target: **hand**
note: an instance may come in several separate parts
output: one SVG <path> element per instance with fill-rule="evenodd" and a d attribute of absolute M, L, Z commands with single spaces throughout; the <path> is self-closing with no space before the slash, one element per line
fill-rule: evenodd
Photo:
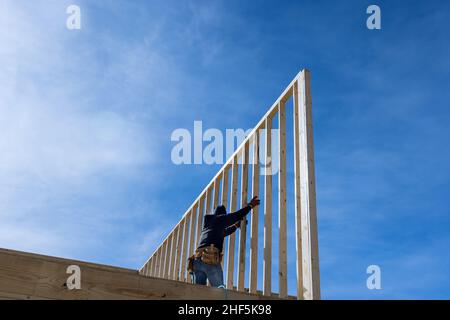
<path fill-rule="evenodd" d="M 252 208 L 259 205 L 260 203 L 260 199 L 259 201 L 258 196 L 256 196 L 252 198 L 248 205 L 252 207 L 250 208 Z"/>

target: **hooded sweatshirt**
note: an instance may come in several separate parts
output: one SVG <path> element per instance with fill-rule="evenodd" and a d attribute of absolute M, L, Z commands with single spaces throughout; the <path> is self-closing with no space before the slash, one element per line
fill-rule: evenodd
<path fill-rule="evenodd" d="M 216 208 L 214 214 L 208 214 L 204 216 L 203 226 L 198 247 L 199 248 L 210 246 L 212 243 L 221 253 L 223 246 L 223 242 L 225 237 L 233 233 L 237 228 L 232 225 L 241 220 L 251 211 L 251 207 L 247 206 L 233 213 L 227 214 L 225 207 L 222 205 Z"/>

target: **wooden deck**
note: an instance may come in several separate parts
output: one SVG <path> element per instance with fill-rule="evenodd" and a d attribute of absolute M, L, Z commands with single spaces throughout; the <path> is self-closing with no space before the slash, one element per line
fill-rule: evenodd
<path fill-rule="evenodd" d="M 0 249 L 0 299 L 131 299 L 199 299 L 203 300 L 212 299 L 218 300 L 223 299 L 251 300 L 268 299 L 265 296 L 234 291 L 227 291 L 226 296 L 223 289 L 195 285 L 177 281 L 144 276 L 139 274 L 137 270 L 133 270 L 73 260 L 15 251 L 6 249 Z M 79 266 L 81 271 L 81 289 L 75 289 L 69 290 L 66 284 L 68 278 L 71 274 L 65 273 L 70 265 Z"/>

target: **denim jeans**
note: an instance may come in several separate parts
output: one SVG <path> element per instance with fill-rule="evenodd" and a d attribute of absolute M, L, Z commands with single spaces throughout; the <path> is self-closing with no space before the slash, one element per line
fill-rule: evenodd
<path fill-rule="evenodd" d="M 218 287 L 223 286 L 223 271 L 221 265 L 222 264 L 214 265 L 207 264 L 196 258 L 193 262 L 193 267 L 194 283 L 197 284 L 206 285 L 206 280 L 208 279 L 212 287 Z"/>

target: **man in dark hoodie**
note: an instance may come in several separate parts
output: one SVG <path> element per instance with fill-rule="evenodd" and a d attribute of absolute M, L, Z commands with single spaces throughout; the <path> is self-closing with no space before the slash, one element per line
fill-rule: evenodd
<path fill-rule="evenodd" d="M 256 195 L 246 206 L 236 212 L 227 214 L 225 206 L 221 205 L 216 208 L 214 214 L 209 214 L 205 215 L 201 234 L 199 244 L 194 256 L 190 258 L 189 268 L 190 273 L 193 274 L 195 284 L 206 285 L 206 281 L 209 280 L 210 284 L 215 287 L 223 287 L 223 271 L 221 265 L 222 253 L 224 238 L 235 232 L 240 225 L 242 219 L 250 212 L 252 208 L 260 204 L 260 201 Z"/>

